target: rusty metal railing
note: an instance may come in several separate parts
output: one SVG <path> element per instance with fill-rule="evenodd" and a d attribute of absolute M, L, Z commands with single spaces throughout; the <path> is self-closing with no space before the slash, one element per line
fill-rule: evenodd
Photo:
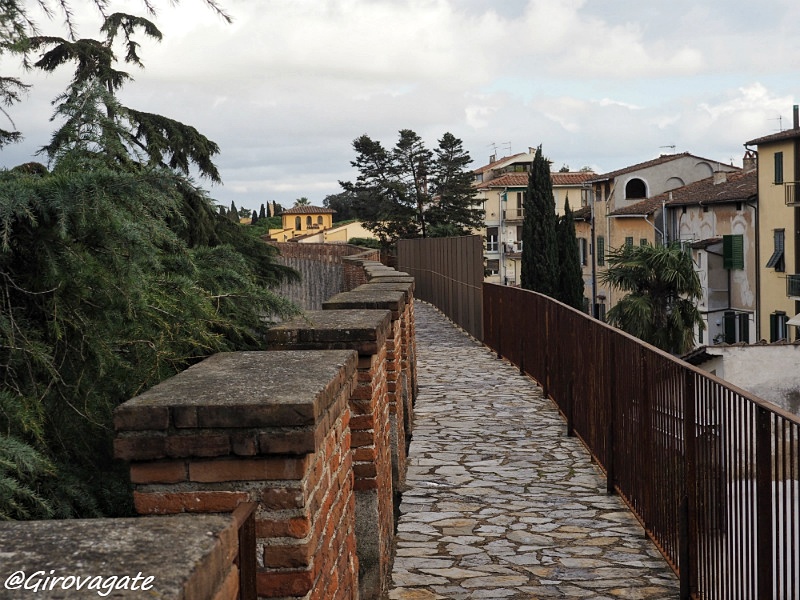
<path fill-rule="evenodd" d="M 606 475 L 608 491 L 619 493 L 681 580 L 681 599 L 800 599 L 800 418 L 578 311 L 531 291 L 484 283 L 484 343 L 538 381 L 566 418 L 568 433 L 579 436 Z"/>

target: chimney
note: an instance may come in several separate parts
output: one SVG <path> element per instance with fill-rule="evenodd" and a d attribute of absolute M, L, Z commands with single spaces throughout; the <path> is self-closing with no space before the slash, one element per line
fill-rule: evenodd
<path fill-rule="evenodd" d="M 494 155 L 490 155 L 489 160 L 489 162 L 490 164 L 496 161 L 496 155 L 492 154 Z"/>
<path fill-rule="evenodd" d="M 713 184 L 716 185 L 727 182 L 727 172 L 723 171 L 715 171 L 713 174 Z"/>
<path fill-rule="evenodd" d="M 798 105 L 794 105 L 793 108 L 793 126 L 795 130 L 800 129 L 800 111 Z"/>
<path fill-rule="evenodd" d="M 747 149 L 744 155 L 743 160 L 743 170 L 745 173 L 750 172 L 756 170 L 757 166 L 757 156 L 754 150 Z"/>

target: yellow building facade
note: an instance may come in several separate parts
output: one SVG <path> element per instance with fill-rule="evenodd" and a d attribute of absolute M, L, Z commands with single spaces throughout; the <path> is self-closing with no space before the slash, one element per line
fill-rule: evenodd
<path fill-rule="evenodd" d="M 757 255 L 759 277 L 758 290 L 759 338 L 770 341 L 799 339 L 800 326 L 800 198 L 797 194 L 797 188 L 800 177 L 800 125 L 797 105 L 794 109 L 794 125 L 792 129 L 749 141 L 745 145 L 757 147 L 759 201 Z"/>
<path fill-rule="evenodd" d="M 312 206 L 297 206 L 284 211 L 281 215 L 282 219 L 282 228 L 269 230 L 269 237 L 275 241 L 284 242 L 297 237 L 318 233 L 331 228 L 333 224 L 333 216 L 337 211 L 328 208 Z"/>

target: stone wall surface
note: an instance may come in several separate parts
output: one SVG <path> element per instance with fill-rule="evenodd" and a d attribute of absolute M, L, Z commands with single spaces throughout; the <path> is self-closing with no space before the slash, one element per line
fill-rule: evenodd
<path fill-rule="evenodd" d="M 108 568 L 152 572 L 160 584 L 155 597 L 167 599 L 252 600 L 256 598 L 356 600 L 383 597 L 390 574 L 397 492 L 402 488 L 414 395 L 413 280 L 372 260 L 372 254 L 348 256 L 341 248 L 324 252 L 315 260 L 344 272 L 347 290 L 325 300 L 325 310 L 309 311 L 268 331 L 268 350 L 216 354 L 121 405 L 115 412 L 115 457 L 129 462 L 138 519 L 0 524 L 0 565 L 20 564 L 38 569 L 93 565 L 98 544 L 115 555 Z M 297 257 L 308 258 L 314 246 L 286 244 Z M 12 546 L 30 554 L 30 560 L 4 550 Z M 67 546 L 73 550 L 62 556 L 58 549 Z M 149 553 L 141 552 L 141 544 L 151 545 Z M 86 544 L 69 542 L 80 536 Z M 37 546 L 39 554 L 24 549 Z"/>

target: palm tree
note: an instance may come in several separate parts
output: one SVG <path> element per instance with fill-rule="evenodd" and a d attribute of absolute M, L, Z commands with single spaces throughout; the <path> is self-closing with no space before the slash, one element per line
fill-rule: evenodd
<path fill-rule="evenodd" d="M 673 354 L 688 352 L 694 346 L 694 328 L 705 329 L 695 302 L 702 296 L 702 289 L 690 255 L 683 250 L 680 244 L 674 243 L 666 246 L 655 246 L 647 244 L 640 246 L 625 245 L 621 248 L 610 251 L 607 258 L 609 267 L 600 277 L 601 281 L 619 290 L 628 292 L 607 314 L 608 321 L 623 330 L 653 345 Z"/>

